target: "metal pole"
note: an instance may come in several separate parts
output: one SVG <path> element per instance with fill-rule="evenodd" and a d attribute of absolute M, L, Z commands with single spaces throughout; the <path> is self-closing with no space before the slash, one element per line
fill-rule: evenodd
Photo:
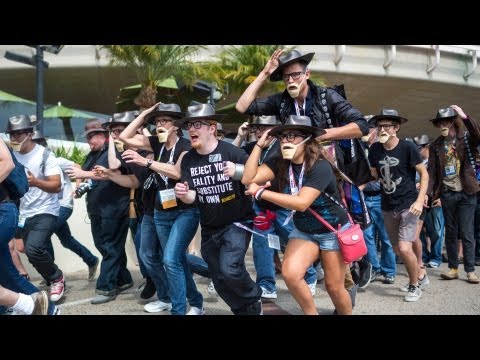
<path fill-rule="evenodd" d="M 211 104 L 214 109 L 215 107 L 215 100 L 214 98 L 215 86 L 216 85 L 212 84 L 210 86 L 210 104 Z"/>
<path fill-rule="evenodd" d="M 40 45 L 37 45 L 36 48 L 35 62 L 36 70 L 36 110 L 37 130 L 43 135 L 43 114 L 44 92 L 44 71 L 43 50 Z"/>

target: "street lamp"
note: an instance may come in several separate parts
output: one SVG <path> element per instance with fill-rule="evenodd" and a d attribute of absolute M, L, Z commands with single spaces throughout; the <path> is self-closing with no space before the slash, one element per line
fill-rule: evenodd
<path fill-rule="evenodd" d="M 36 67 L 36 108 L 37 130 L 43 133 L 43 114 L 44 92 L 44 69 L 48 68 L 49 63 L 43 60 L 43 52 L 46 51 L 57 55 L 65 45 L 26 45 L 36 49 L 36 54 L 31 57 L 7 51 L 5 53 L 4 57 L 7 59 Z"/>

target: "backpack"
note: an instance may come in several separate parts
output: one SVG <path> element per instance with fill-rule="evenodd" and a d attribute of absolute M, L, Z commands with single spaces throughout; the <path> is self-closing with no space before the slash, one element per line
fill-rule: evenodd
<path fill-rule="evenodd" d="M 26 173 L 25 167 L 17 159 L 10 148 L 10 151 L 15 167 L 10 173 L 7 178 L 3 182 L 3 184 L 6 188 L 12 200 L 18 200 L 24 196 L 28 192 L 29 188 L 28 179 Z"/>

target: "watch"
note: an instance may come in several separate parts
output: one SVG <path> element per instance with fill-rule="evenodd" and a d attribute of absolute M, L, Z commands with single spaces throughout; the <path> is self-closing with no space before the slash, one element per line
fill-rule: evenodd
<path fill-rule="evenodd" d="M 153 164 L 153 160 L 152 159 L 148 159 L 147 162 L 146 168 L 151 168 L 149 167 Z"/>

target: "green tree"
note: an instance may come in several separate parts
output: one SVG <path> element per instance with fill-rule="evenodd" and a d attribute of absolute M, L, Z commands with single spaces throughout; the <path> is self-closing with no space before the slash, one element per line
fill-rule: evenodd
<path fill-rule="evenodd" d="M 133 102 L 141 108 L 147 108 L 153 106 L 156 102 L 157 89 L 155 83 L 157 81 L 162 81 L 171 77 L 180 80 L 188 86 L 191 86 L 196 80 L 198 76 L 204 72 L 201 68 L 202 64 L 194 62 L 192 59 L 200 50 L 205 48 L 205 46 L 199 45 L 104 45 L 100 47 L 107 50 L 111 66 L 112 65 L 129 67 L 135 70 L 139 81 L 142 85 L 142 89 Z"/>

